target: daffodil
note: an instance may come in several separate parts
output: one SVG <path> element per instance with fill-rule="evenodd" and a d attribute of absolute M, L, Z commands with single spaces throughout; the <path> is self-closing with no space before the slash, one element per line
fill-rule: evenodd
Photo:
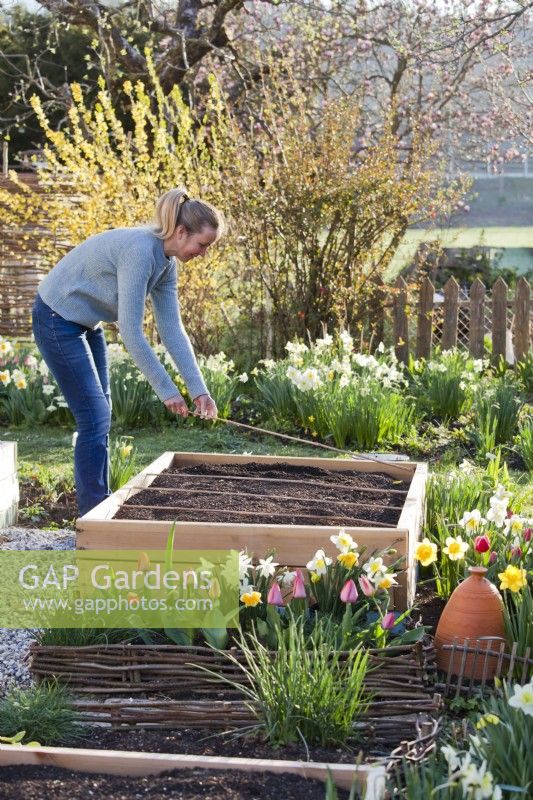
<path fill-rule="evenodd" d="M 474 511 L 464 513 L 462 518 L 459 523 L 467 532 L 471 533 L 477 530 L 479 526 L 485 523 L 485 521 L 481 516 L 481 512 L 477 509 L 472 510 Z"/>
<path fill-rule="evenodd" d="M 9 384 L 11 380 L 11 376 L 10 375 L 9 370 L 2 370 L 4 371 L 0 371 L 0 383 L 5 386 Z"/>
<path fill-rule="evenodd" d="M 446 537 L 446 547 L 443 548 L 443 552 L 453 561 L 464 559 L 465 554 L 469 547 L 468 543 L 462 540 L 461 535 L 456 537 Z"/>
<path fill-rule="evenodd" d="M 513 696 L 509 699 L 509 705 L 520 710 L 525 714 L 529 716 L 533 716 L 533 682 L 521 686 L 515 683 Z"/>
<path fill-rule="evenodd" d="M 320 575 L 324 575 L 327 571 L 327 567 L 332 563 L 332 559 L 326 556 L 323 550 L 318 550 L 315 554 L 314 558 L 308 562 L 306 566 L 308 570 L 318 573 Z"/>
<path fill-rule="evenodd" d="M 14 382 L 16 387 L 18 390 L 22 390 L 26 388 L 27 387 L 27 383 L 25 377 L 21 376 L 19 376 Z"/>
<path fill-rule="evenodd" d="M 341 553 L 346 553 L 357 548 L 357 543 L 355 542 L 350 534 L 346 532 L 344 528 L 342 528 L 337 535 L 332 535 L 329 540 L 334 544 Z"/>
<path fill-rule="evenodd" d="M 396 573 L 386 573 L 379 577 L 376 577 L 375 582 L 376 586 L 380 589 L 384 590 L 388 590 L 392 587 L 398 585 L 397 581 L 395 580 L 396 576 Z"/>
<path fill-rule="evenodd" d="M 262 577 L 267 578 L 275 574 L 276 567 L 280 565 L 273 561 L 273 556 L 271 555 L 264 559 L 259 559 L 259 563 L 257 567 L 257 570 Z"/>
<path fill-rule="evenodd" d="M 498 574 L 500 581 L 500 589 L 508 589 L 514 593 L 518 592 L 527 585 L 527 574 L 525 569 L 512 565 L 508 565 L 504 572 Z"/>
<path fill-rule="evenodd" d="M 245 579 L 252 566 L 252 558 L 247 555 L 245 551 L 239 551 L 239 579 L 241 580 Z"/>
<path fill-rule="evenodd" d="M 375 575 L 384 571 L 383 558 L 377 557 L 369 560 L 363 567 L 364 571 L 367 572 L 368 576 L 372 579 Z"/>
<path fill-rule="evenodd" d="M 359 557 L 357 552 L 353 551 L 346 552 L 341 552 L 337 557 L 337 561 L 339 561 L 345 568 L 350 569 L 354 566 L 357 565 Z"/>
<path fill-rule="evenodd" d="M 254 607 L 261 603 L 261 593 L 250 589 L 248 591 L 241 594 L 240 599 L 246 607 Z"/>
<path fill-rule="evenodd" d="M 416 547 L 414 555 L 415 560 L 419 561 L 424 566 L 428 566 L 436 560 L 438 551 L 437 544 L 432 542 L 426 537 Z"/>
<path fill-rule="evenodd" d="M 133 449 L 133 445 L 122 445 L 119 449 L 119 453 L 122 459 L 125 459 L 129 457 Z"/>

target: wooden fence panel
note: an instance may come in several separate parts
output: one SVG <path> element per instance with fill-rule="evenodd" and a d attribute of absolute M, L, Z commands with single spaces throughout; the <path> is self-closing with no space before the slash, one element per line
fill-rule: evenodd
<path fill-rule="evenodd" d="M 476 358 L 482 358 L 484 351 L 484 311 L 486 288 L 480 279 L 476 278 L 472 284 L 470 291 L 469 345 L 469 351 L 472 356 Z"/>
<path fill-rule="evenodd" d="M 419 303 L 417 321 L 416 354 L 416 358 L 429 358 L 431 353 L 432 330 L 433 324 L 434 286 L 429 278 L 425 277 L 421 284 L 419 294 Z"/>
<path fill-rule="evenodd" d="M 396 289 L 393 304 L 393 316 L 394 332 L 395 350 L 397 358 L 400 362 L 407 363 L 409 354 L 408 333 L 408 320 L 406 307 L 407 303 L 407 284 L 401 275 L 397 280 L 395 285 Z"/>
<path fill-rule="evenodd" d="M 530 285 L 526 278 L 522 277 L 517 282 L 514 307 L 515 315 L 513 325 L 513 340 L 514 354 L 517 361 L 519 361 L 527 355 L 530 343 L 530 336 L 531 290 Z"/>
<path fill-rule="evenodd" d="M 455 279 L 451 276 L 444 287 L 444 318 L 443 323 L 442 346 L 443 350 L 451 349 L 457 345 L 458 306 L 459 286 Z"/>
<path fill-rule="evenodd" d="M 492 357 L 495 364 L 501 357 L 505 358 L 506 352 L 507 326 L 507 296 L 508 288 L 506 283 L 500 276 L 497 280 L 492 289 Z"/>

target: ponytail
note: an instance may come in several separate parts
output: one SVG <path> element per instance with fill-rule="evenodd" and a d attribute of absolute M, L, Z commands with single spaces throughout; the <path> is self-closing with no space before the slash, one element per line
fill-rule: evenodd
<path fill-rule="evenodd" d="M 208 202 L 191 198 L 184 187 L 179 187 L 168 191 L 159 198 L 156 203 L 154 232 L 157 237 L 164 240 L 171 236 L 178 225 L 183 225 L 189 233 L 200 233 L 203 229 L 207 225 L 217 232 L 217 240 L 225 232 L 226 226 L 224 218 L 221 212 Z"/>

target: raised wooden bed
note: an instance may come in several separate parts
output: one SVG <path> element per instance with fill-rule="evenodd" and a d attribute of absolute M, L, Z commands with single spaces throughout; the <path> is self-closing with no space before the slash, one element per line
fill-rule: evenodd
<path fill-rule="evenodd" d="M 394 595 L 395 606 L 402 610 L 414 601 L 416 573 L 413 553 L 420 534 L 423 517 L 427 465 L 413 462 L 389 463 L 360 459 L 350 460 L 171 452 L 167 451 L 120 489 L 77 521 L 77 548 L 82 549 L 122 549 L 137 550 L 164 549 L 171 525 L 170 519 L 176 520 L 175 549 L 246 549 L 257 558 L 262 557 L 269 551 L 275 550 L 276 561 L 291 567 L 303 567 L 320 547 L 332 556 L 337 552 L 330 540 L 330 535 L 343 526 L 367 552 L 392 547 L 405 559 L 406 568 L 398 576 L 399 584 Z M 298 467 L 312 467 L 339 473 L 350 471 L 361 474 L 382 473 L 398 481 L 407 481 L 406 486 L 391 490 L 400 509 L 397 524 L 384 526 L 377 523 L 362 525 L 343 524 L 343 519 L 336 517 L 334 525 L 309 524 L 297 525 L 283 523 L 285 500 L 279 499 L 279 524 L 240 522 L 240 512 L 234 511 L 230 522 L 180 521 L 180 508 L 173 506 L 169 518 L 167 505 L 165 520 L 117 519 L 116 515 L 130 498 L 149 487 L 168 468 L 184 468 L 202 465 L 287 465 Z M 379 491 L 366 489 L 369 505 L 379 506 Z M 314 521 L 319 520 L 318 513 L 310 510 L 307 516 Z M 237 493 L 240 479 L 234 479 Z M 186 508 L 186 496 L 182 508 Z"/>
<path fill-rule="evenodd" d="M 336 786 L 349 790 L 355 781 L 365 800 L 381 800 L 385 793 L 385 767 L 381 765 L 352 765 L 297 761 L 170 754 L 45 747 L 28 748 L 20 745 L 0 745 L 0 767 L 14 765 L 35 765 L 60 767 L 83 772 L 135 776 L 154 775 L 169 770 L 197 768 L 215 770 L 285 773 L 326 781 L 329 769 Z"/>
<path fill-rule="evenodd" d="M 0 441 L 0 528 L 8 527 L 16 524 L 18 515 L 19 491 L 17 472 L 17 442 L 12 442 Z"/>
<path fill-rule="evenodd" d="M 210 648 L 167 645 L 138 645 L 117 644 L 108 646 L 66 647 L 33 645 L 30 651 L 32 675 L 38 680 L 54 677 L 69 685 L 76 698 L 75 707 L 87 722 L 122 727 L 201 728 L 224 730 L 246 726 L 254 721 L 253 714 L 236 691 L 215 681 L 196 667 L 202 665 L 236 681 L 243 681 L 244 675 L 238 667 Z M 367 713 L 357 722 L 357 729 L 373 746 L 374 751 L 389 751 L 401 741 L 416 735 L 418 715 L 431 716 L 439 710 L 440 700 L 428 684 L 428 677 L 435 667 L 433 647 L 417 644 L 370 651 L 370 668 L 365 683 L 373 698 Z M 240 660 L 238 650 L 231 653 Z"/>

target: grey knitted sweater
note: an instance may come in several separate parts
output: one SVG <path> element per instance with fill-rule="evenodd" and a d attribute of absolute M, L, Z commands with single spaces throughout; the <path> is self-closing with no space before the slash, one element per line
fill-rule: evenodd
<path fill-rule="evenodd" d="M 177 270 L 175 258 L 166 258 L 162 241 L 148 228 L 123 228 L 111 230 L 92 236 L 65 255 L 40 283 L 38 291 L 43 301 L 64 318 L 92 329 L 101 321 L 118 322 L 120 333 L 126 348 L 161 400 L 165 400 L 177 394 L 178 390 L 144 336 L 143 325 L 146 298 L 150 296 L 160 337 L 186 384 L 192 398 L 208 392 L 198 366 L 190 341 L 181 321 L 177 291 Z"/>

